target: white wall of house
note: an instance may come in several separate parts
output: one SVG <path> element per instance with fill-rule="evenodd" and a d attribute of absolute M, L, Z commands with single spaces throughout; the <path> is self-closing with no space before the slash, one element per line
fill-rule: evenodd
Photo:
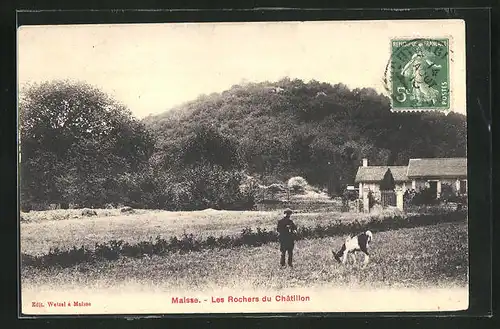
<path fill-rule="evenodd" d="M 441 186 L 445 184 L 451 185 L 450 186 L 454 189 L 453 190 L 454 193 L 458 193 L 461 186 L 457 185 L 457 181 L 460 182 L 459 180 L 455 179 L 442 179 L 441 182 Z"/>
<path fill-rule="evenodd" d="M 379 183 L 359 183 L 359 198 L 362 199 L 363 197 L 364 190 L 366 187 L 370 191 L 372 191 L 373 195 L 376 200 L 380 200 L 381 196 L 381 192 L 380 185 Z M 395 190 L 401 189 L 404 193 L 406 190 L 411 188 L 411 183 L 409 182 L 397 182 L 399 183 L 395 183 Z"/>
<path fill-rule="evenodd" d="M 428 181 L 423 179 L 416 179 L 412 181 L 412 189 L 419 191 L 427 187 L 428 187 Z"/>
<path fill-rule="evenodd" d="M 463 179 L 453 178 L 454 179 L 446 178 L 442 178 L 440 179 L 417 179 L 412 181 L 406 182 L 397 182 L 395 185 L 395 190 L 401 189 L 403 193 L 410 189 L 414 189 L 418 191 L 430 186 L 429 182 L 434 181 L 436 182 L 437 196 L 439 197 L 441 193 L 444 184 L 449 184 L 453 189 L 454 193 L 460 194 L 460 188 L 463 184 L 466 194 L 467 192 L 467 180 Z M 381 195 L 380 184 L 376 183 L 359 183 L 359 198 L 363 200 L 364 192 L 365 188 L 372 192 L 375 199 L 380 201 Z"/>
<path fill-rule="evenodd" d="M 445 182 L 453 187 L 455 193 L 460 194 L 462 194 L 461 189 L 462 188 L 463 188 L 465 193 L 463 194 L 467 194 L 467 188 L 468 184 L 467 183 L 467 179 L 459 178 L 455 179 L 447 179 L 442 181 Z"/>
<path fill-rule="evenodd" d="M 467 190 L 466 185 L 467 187 L 467 180 L 459 178 L 440 178 L 436 179 L 419 179 L 413 180 L 411 184 L 411 188 L 416 189 L 414 190 L 419 191 L 425 188 L 430 186 L 429 182 L 433 181 L 437 181 L 437 191 L 438 195 L 441 193 L 443 185 L 446 184 L 450 185 L 453 189 L 454 193 L 460 194 L 461 185 L 465 185 L 465 190 Z"/>
<path fill-rule="evenodd" d="M 401 189 L 403 192 L 403 194 L 407 190 L 411 188 L 411 182 L 396 182 L 395 185 L 395 190 Z"/>
<path fill-rule="evenodd" d="M 380 186 L 378 183 L 360 183 L 360 199 L 362 199 L 364 195 L 365 192 L 363 191 L 367 188 L 370 192 L 371 191 L 373 195 L 376 200 L 380 200 L 381 197 Z"/>

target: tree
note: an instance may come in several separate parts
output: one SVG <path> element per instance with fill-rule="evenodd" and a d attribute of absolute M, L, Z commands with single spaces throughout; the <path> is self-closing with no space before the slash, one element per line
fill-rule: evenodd
<path fill-rule="evenodd" d="M 76 202 L 83 205 L 92 206 L 107 202 L 109 198 L 120 199 L 120 195 L 114 195 L 120 175 L 142 170 L 153 150 L 153 140 L 141 123 L 132 117 L 131 112 L 125 107 L 97 88 L 86 83 L 62 80 L 26 85 L 20 92 L 19 115 L 21 154 L 21 190 L 29 202 L 60 203 L 64 204 Z"/>
<path fill-rule="evenodd" d="M 182 165 L 198 165 L 203 164 L 221 166 L 224 170 L 241 169 L 241 162 L 236 142 L 225 136 L 212 127 L 200 126 L 195 128 L 194 135 L 183 145 L 182 150 L 181 161 Z"/>
<path fill-rule="evenodd" d="M 385 173 L 383 178 L 381 182 L 380 183 L 380 189 L 383 191 L 389 191 L 394 190 L 395 186 L 395 182 L 392 174 L 390 170 L 391 169 L 387 169 L 386 173 Z"/>
<path fill-rule="evenodd" d="M 372 165 L 407 165 L 410 158 L 433 157 L 462 157 L 466 155 L 466 117 L 452 112 L 448 115 L 424 113 L 391 113 L 390 99 L 369 88 L 350 89 L 342 83 L 334 85 L 313 81 L 306 83 L 298 79 L 285 78 L 277 82 L 243 83 L 221 93 L 203 97 L 147 120 L 148 126 L 156 135 L 161 145 L 158 158 L 165 159 L 164 167 L 169 168 L 179 163 L 184 166 L 177 156 L 187 140 L 193 141 L 194 145 L 209 145 L 201 138 L 194 142 L 195 132 L 192 127 L 198 125 L 207 127 L 235 142 L 230 144 L 236 147 L 240 163 L 247 173 L 259 178 L 266 185 L 296 176 L 304 177 L 310 185 L 328 188 L 330 195 L 341 195 L 344 186 L 352 183 L 362 158 L 368 158 Z M 198 155 L 194 152 L 186 152 L 194 165 L 207 156 Z M 203 146 L 204 151 L 211 148 Z"/>

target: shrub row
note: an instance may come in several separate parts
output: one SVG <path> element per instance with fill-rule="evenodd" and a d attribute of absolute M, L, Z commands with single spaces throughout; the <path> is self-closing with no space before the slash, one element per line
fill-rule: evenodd
<path fill-rule="evenodd" d="M 74 247 L 68 250 L 52 249 L 46 254 L 41 256 L 21 255 L 21 262 L 23 266 L 46 267 L 58 266 L 63 267 L 69 267 L 86 262 L 93 262 L 101 260 L 116 260 L 121 256 L 138 258 L 143 256 L 162 255 L 176 252 L 180 253 L 195 252 L 210 249 L 225 249 L 246 246 L 254 247 L 278 241 L 276 232 L 258 228 L 254 230 L 245 227 L 240 234 L 235 236 L 224 236 L 216 237 L 210 236 L 204 239 L 197 238 L 192 234 L 185 234 L 181 238 L 173 237 L 168 240 L 164 239 L 159 236 L 154 240 L 145 241 L 135 244 L 113 240 L 107 243 L 96 244 L 94 249 L 83 246 L 79 248 Z M 363 222 L 359 221 L 344 223 L 338 220 L 326 225 L 318 225 L 314 227 L 299 227 L 296 236 L 296 240 L 319 238 L 355 234 L 368 229 L 375 232 L 430 225 L 446 222 L 453 222 L 464 221 L 466 217 L 466 211 L 457 211 L 443 214 L 434 214 L 418 215 L 405 218 L 397 216 L 389 218 L 372 218 Z"/>

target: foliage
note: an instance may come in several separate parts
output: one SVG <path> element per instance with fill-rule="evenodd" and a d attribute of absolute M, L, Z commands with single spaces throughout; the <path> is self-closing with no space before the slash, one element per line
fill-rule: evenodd
<path fill-rule="evenodd" d="M 260 202 L 263 203 L 280 203 L 280 201 L 275 199 L 278 194 L 279 195 L 283 196 L 283 193 L 287 192 L 287 190 L 282 184 L 274 183 L 267 186 L 261 186 L 259 196 L 260 194 Z"/>
<path fill-rule="evenodd" d="M 61 203 L 65 209 L 69 203 L 77 203 L 83 206 L 99 206 L 106 202 L 116 202 L 128 191 L 118 188 L 120 177 L 141 170 L 153 151 L 153 139 L 141 122 L 133 118 L 129 110 L 96 88 L 85 83 L 64 81 L 54 81 L 30 85 L 21 91 L 19 110 L 21 157 L 21 191 L 23 198 L 23 206 L 30 203 Z"/>
<path fill-rule="evenodd" d="M 439 203 L 439 201 L 436 197 L 436 191 L 430 188 L 431 187 L 427 187 L 417 192 L 412 192 L 413 195 L 410 202 L 413 205 L 431 205 Z"/>
<path fill-rule="evenodd" d="M 380 187 L 381 191 L 387 191 L 394 190 L 395 186 L 395 182 L 391 172 L 390 173 L 390 169 L 388 169 L 384 176 L 382 181 L 380 183 Z"/>
<path fill-rule="evenodd" d="M 415 189 L 408 189 L 404 192 L 403 197 L 404 206 L 405 208 L 411 205 L 413 205 L 412 201 L 417 192 L 416 191 Z"/>
<path fill-rule="evenodd" d="M 240 186 L 240 191 L 244 194 L 252 195 L 256 197 L 258 195 L 260 187 L 258 180 L 251 176 L 246 175 L 246 178 L 244 177 Z"/>
<path fill-rule="evenodd" d="M 365 300 L 373 305 L 373 300 L 400 301 L 400 309 L 423 306 L 422 300 L 418 299 L 408 305 L 408 291 L 417 291 L 424 296 L 428 292 L 435 307 L 467 308 L 463 303 L 456 304 L 450 300 L 467 300 L 469 264 L 467 222 L 454 222 L 430 226 L 381 232 L 376 235 L 370 262 L 363 268 L 359 262 L 363 259 L 360 254 L 357 265 L 341 266 L 332 258 L 331 249 L 340 247 L 344 238 L 340 236 L 298 241 L 296 245 L 299 251 L 296 256 L 296 267 L 291 271 L 284 271 L 276 264 L 279 260 L 279 250 L 275 242 L 258 247 L 245 247 L 220 250 L 216 249 L 186 254 L 175 253 L 159 256 L 120 259 L 118 264 L 107 261 L 84 263 L 64 269 L 56 267 L 38 268 L 23 265 L 20 270 L 20 278 L 23 289 L 23 298 L 31 300 L 43 287 L 51 286 L 54 294 L 72 289 L 96 288 L 95 296 L 114 292 L 106 287 L 121 285 L 121 293 L 118 298 L 125 294 L 132 295 L 140 289 L 158 293 L 158 286 L 165 293 L 158 298 L 169 298 L 172 291 L 214 292 L 214 287 L 223 288 L 224 294 L 234 296 L 246 291 L 275 291 L 311 287 L 323 287 L 323 292 L 335 297 L 341 303 L 352 298 L 354 290 L 359 300 Z M 434 294 L 437 287 L 446 288 L 447 294 Z M 381 289 L 379 293 L 373 293 L 373 287 L 397 289 Z M 154 304 L 159 299 L 151 299 Z M 380 308 L 380 303 L 374 306 Z"/>
<path fill-rule="evenodd" d="M 298 176 L 294 177 L 293 177 L 288 180 L 288 186 L 292 191 L 296 193 L 303 193 L 308 185 L 307 181 L 302 177 Z"/>
<path fill-rule="evenodd" d="M 167 158 L 154 154 L 154 139 L 141 123 L 134 119 L 126 108 L 96 88 L 83 83 L 64 81 L 55 81 L 31 86 L 23 90 L 20 106 L 21 138 L 22 203 L 24 210 L 30 210 L 29 204 L 38 203 L 60 203 L 64 209 L 70 204 L 76 204 L 81 207 L 101 207 L 107 204 L 126 204 L 136 208 L 148 208 L 182 210 L 192 210 L 210 207 L 216 209 L 250 209 L 254 203 L 254 191 L 238 191 L 242 178 L 241 169 L 242 165 L 236 142 L 213 127 L 201 125 L 195 127 L 193 134 L 184 136 Z"/>
<path fill-rule="evenodd" d="M 181 209 L 186 210 L 208 207 L 219 209 L 249 208 L 255 202 L 256 188 L 241 189 L 245 173 L 259 178 L 260 183 L 266 185 L 286 180 L 290 177 L 302 177 L 311 185 L 327 189 L 329 196 L 342 196 L 344 186 L 351 183 L 362 158 L 369 158 L 373 165 L 406 164 L 410 157 L 442 157 L 465 156 L 466 134 L 465 116 L 453 113 L 448 115 L 412 113 L 402 116 L 390 112 L 388 99 L 369 88 L 351 90 L 342 84 L 332 85 L 315 81 L 306 82 L 286 78 L 274 83 L 264 82 L 234 86 L 227 91 L 202 97 L 157 116 L 151 116 L 140 122 L 133 117 L 128 109 L 95 87 L 80 82 L 56 81 L 30 85 L 21 90 L 19 108 L 21 155 L 21 206 L 23 210 L 55 203 L 66 209 L 71 203 L 85 208 L 124 204 L 137 208 Z M 303 183 L 293 188 L 301 192 Z"/>
<path fill-rule="evenodd" d="M 239 158 L 237 143 L 230 138 L 222 134 L 213 127 L 206 127 L 201 125 L 195 127 L 194 135 L 187 140 L 182 146 L 182 150 L 180 156 L 181 160 L 180 165 L 195 166 L 212 165 L 220 167 L 224 170 L 241 169 L 241 161 Z"/>
<path fill-rule="evenodd" d="M 451 185 L 447 183 L 442 183 L 441 186 L 440 200 L 446 202 L 452 202 L 456 203 L 465 204 L 467 203 L 467 199 L 465 195 L 460 195 L 453 189 L 452 185 Z"/>
<path fill-rule="evenodd" d="M 243 178 L 243 174 L 238 171 L 227 171 L 219 166 L 200 165 L 190 167 L 183 172 L 184 177 L 183 181 L 176 184 L 172 190 L 174 197 L 170 210 L 199 210 L 209 208 L 217 209 L 238 210 L 248 209 L 252 208 L 255 202 L 255 190 L 251 189 L 243 192 L 240 188 Z"/>
<path fill-rule="evenodd" d="M 368 191 L 368 195 L 369 209 L 372 209 L 377 203 L 377 201 L 374 196 L 372 191 L 370 191 L 372 190 Z"/>
<path fill-rule="evenodd" d="M 23 253 L 21 259 L 24 266 L 47 267 L 57 266 L 66 267 L 75 265 L 81 262 L 90 262 L 98 260 L 114 260 L 121 256 L 130 257 L 141 257 L 145 255 L 162 255 L 174 252 L 184 253 L 209 249 L 225 249 L 243 246 L 259 246 L 277 241 L 277 232 L 259 228 L 254 229 L 244 228 L 238 236 L 210 236 L 204 239 L 195 237 L 191 234 L 184 234 L 180 239 L 174 236 L 169 241 L 158 236 L 155 240 L 143 241 L 133 245 L 126 242 L 113 240 L 107 243 L 99 244 L 92 250 L 83 246 L 79 248 L 74 247 L 69 250 L 51 249 L 48 254 L 40 256 L 32 256 Z M 465 220 L 467 214 L 464 210 L 440 214 L 418 215 L 404 218 L 399 216 L 384 218 L 374 217 L 364 222 L 356 221 L 345 223 L 338 221 L 334 221 L 328 224 L 309 227 L 305 226 L 299 227 L 295 236 L 297 240 L 321 238 L 326 237 L 352 235 L 368 229 L 375 233 L 383 231 L 431 225 L 448 222 L 461 222 Z"/>
<path fill-rule="evenodd" d="M 280 192 L 284 192 L 287 190 L 280 184 L 275 183 L 270 185 L 267 188 L 267 190 L 271 193 L 275 194 Z"/>
<path fill-rule="evenodd" d="M 342 201 L 342 211 L 345 212 L 350 212 L 352 206 L 359 210 L 360 207 L 362 207 L 362 199 L 359 199 L 359 192 L 355 190 L 349 190 L 345 189 L 341 199 Z"/>
<path fill-rule="evenodd" d="M 442 200 L 446 200 L 451 199 L 456 196 L 456 194 L 451 184 L 445 183 L 441 183 L 441 188 L 440 199 Z"/>
<path fill-rule="evenodd" d="M 312 81 L 306 83 L 298 79 L 285 79 L 275 82 L 250 83 L 235 86 L 221 93 L 202 97 L 159 115 L 145 118 L 144 122 L 158 138 L 158 154 L 167 158 L 175 158 L 176 148 L 186 136 L 191 136 L 200 124 L 209 127 L 218 127 L 221 134 L 238 141 L 237 148 L 243 167 L 249 174 L 263 179 L 262 183 L 267 185 L 296 176 L 304 177 L 311 185 L 327 189 L 330 195 L 335 196 L 344 193 L 341 187 L 351 183 L 362 158 L 369 158 L 372 165 L 406 165 L 410 157 L 465 157 L 466 141 L 466 117 L 453 112 L 446 116 L 438 113 L 406 113 L 402 115 L 390 112 L 389 99 L 369 88 L 351 90 L 342 84 L 334 85 Z"/>

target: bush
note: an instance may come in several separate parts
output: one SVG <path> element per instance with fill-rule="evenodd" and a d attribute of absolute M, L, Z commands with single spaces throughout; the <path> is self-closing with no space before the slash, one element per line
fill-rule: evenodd
<path fill-rule="evenodd" d="M 120 256 L 135 257 L 141 257 L 145 255 L 161 255 L 173 252 L 185 253 L 196 252 L 206 249 L 225 249 L 243 246 L 249 246 L 254 247 L 278 241 L 277 232 L 259 228 L 254 229 L 244 228 L 239 236 L 221 236 L 217 238 L 210 236 L 203 240 L 198 239 L 191 234 L 185 234 L 180 239 L 173 237 L 168 241 L 159 237 L 138 243 L 134 245 L 121 241 L 114 240 L 104 244 L 96 244 L 94 251 L 84 247 L 67 250 L 51 249 L 48 254 L 40 256 L 21 255 L 22 266 L 47 267 L 70 267 L 83 262 L 93 262 L 101 260 L 117 260 Z M 317 225 L 313 227 L 299 227 L 294 237 L 298 240 L 320 238 L 324 237 L 352 235 L 368 229 L 374 232 L 431 225 L 447 222 L 458 222 L 466 220 L 467 211 L 456 211 L 447 213 L 429 214 L 422 214 L 409 217 L 404 217 L 397 215 L 390 217 L 373 216 L 367 221 L 356 221 L 345 223 L 337 220 L 325 225 Z"/>
<path fill-rule="evenodd" d="M 416 193 L 417 192 L 413 189 L 410 189 L 406 190 L 403 196 L 403 200 L 405 208 L 406 208 L 409 206 L 413 205 L 412 201 Z"/>
<path fill-rule="evenodd" d="M 277 193 L 282 193 L 286 191 L 286 190 L 282 185 L 274 183 L 274 184 L 269 185 L 267 188 L 267 190 L 273 199 Z"/>
<path fill-rule="evenodd" d="M 347 212 L 350 211 L 350 204 L 358 200 L 359 195 L 357 191 L 349 190 L 345 189 L 342 195 L 342 210 L 343 212 Z"/>
<path fill-rule="evenodd" d="M 240 192 L 245 195 L 253 195 L 254 197 L 258 194 L 259 190 L 259 181 L 253 177 L 249 176 L 245 176 L 247 177 L 243 179 L 243 181 L 240 185 Z"/>
<path fill-rule="evenodd" d="M 131 191 L 123 201 L 134 208 L 142 208 L 163 209 L 177 211 L 183 211 L 200 210 L 208 208 L 232 210 L 244 210 L 251 209 L 255 203 L 257 183 L 247 177 L 246 182 L 244 176 L 239 170 L 225 169 L 217 165 L 213 166 L 205 164 L 186 166 L 179 172 L 170 172 L 166 170 L 154 170 L 150 168 L 149 171 L 135 176 L 129 175 L 123 177 L 124 187 Z"/>
<path fill-rule="evenodd" d="M 431 205 L 438 204 L 440 200 L 436 199 L 435 191 L 434 191 L 430 188 L 424 188 L 418 192 L 414 192 L 410 202 L 413 205 Z"/>
<path fill-rule="evenodd" d="M 467 196 L 463 195 L 455 195 L 448 197 L 443 201 L 450 203 L 455 203 L 463 205 L 466 205 L 467 203 Z"/>
<path fill-rule="evenodd" d="M 298 176 L 294 177 L 293 177 L 288 180 L 288 187 L 295 193 L 303 193 L 308 185 L 307 181 L 302 177 Z"/>
<path fill-rule="evenodd" d="M 242 172 L 235 170 L 226 170 L 219 166 L 200 165 L 186 169 L 183 175 L 183 181 L 173 184 L 170 188 L 170 194 L 172 195 L 170 209 L 173 210 L 200 210 L 210 208 L 220 210 L 245 210 L 252 209 L 255 204 L 256 194 L 256 189 L 251 186 L 246 186 L 242 184 L 244 177 Z"/>
<path fill-rule="evenodd" d="M 345 200 L 350 201 L 354 201 L 358 199 L 359 197 L 359 192 L 355 190 L 345 190 L 342 197 L 344 201 Z"/>
<path fill-rule="evenodd" d="M 90 217 L 93 216 L 97 216 L 97 212 L 95 210 L 91 209 L 83 209 L 81 213 L 82 216 Z"/>
<path fill-rule="evenodd" d="M 445 204 L 433 205 L 421 205 L 417 206 L 413 205 L 406 207 L 406 212 L 408 213 L 431 214 L 443 214 L 447 213 L 451 211 L 459 211 L 463 209 L 464 208 L 459 205 L 461 204 L 454 204 L 450 202 L 450 203 Z"/>
<path fill-rule="evenodd" d="M 442 184 L 441 189 L 441 191 L 440 200 L 445 202 L 447 203 L 449 202 L 461 204 L 466 204 L 467 202 L 467 197 L 462 195 L 458 195 L 450 184 Z"/>
<path fill-rule="evenodd" d="M 374 196 L 372 191 L 370 190 L 368 193 L 369 208 L 372 209 L 377 203 L 377 202 Z"/>

